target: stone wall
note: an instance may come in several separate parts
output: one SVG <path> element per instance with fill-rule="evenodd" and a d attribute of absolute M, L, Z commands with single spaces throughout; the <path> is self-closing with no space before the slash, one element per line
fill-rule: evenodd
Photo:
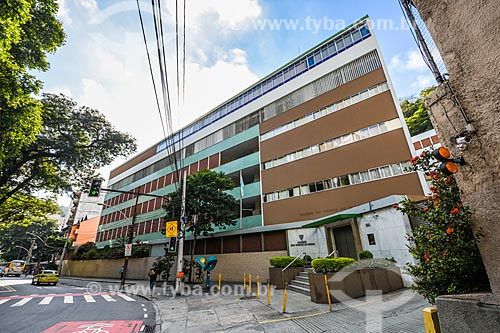
<path fill-rule="evenodd" d="M 271 251 L 269 252 L 259 252 L 224 254 L 216 254 L 218 261 L 216 268 L 212 271 L 211 280 L 217 281 L 219 272 L 222 276 L 222 280 L 226 282 L 243 282 L 243 273 L 251 274 L 254 282 L 257 275 L 261 282 L 266 282 L 269 277 L 269 261 L 270 257 L 287 255 L 287 251 Z M 62 273 L 63 276 L 74 277 L 83 277 L 104 278 L 119 279 L 120 275 L 119 271 L 124 262 L 124 259 L 99 259 L 97 260 L 77 260 L 65 261 Z M 130 258 L 128 265 L 127 279 L 148 279 L 147 274 L 156 257 L 148 257 L 146 258 Z M 173 269 L 171 276 L 174 277 Z M 185 260 L 190 260 L 186 256 Z"/>
<path fill-rule="evenodd" d="M 461 167 L 456 175 L 460 187 L 463 192 L 462 201 L 474 210 L 473 221 L 475 231 L 482 230 L 483 234 L 479 246 L 489 277 L 493 293 L 500 299 L 500 266 L 498 260 L 500 256 L 500 232 L 498 232 L 498 216 L 500 216 L 500 123 L 500 81 L 498 76 L 500 72 L 500 12 L 498 8 L 498 0 L 444 0 L 440 1 L 420 0 L 412 0 L 424 20 L 446 64 L 450 77 L 450 83 L 467 116 L 471 120 L 475 130 L 471 135 L 472 140 L 466 150 L 460 151 L 456 146 L 453 138 L 460 134 L 467 126 L 460 109 L 453 99 L 449 88 L 444 84 L 428 97 L 427 104 L 430 109 L 432 121 L 442 141 L 443 146 L 448 147 L 454 157 L 463 156 L 468 165 Z"/>

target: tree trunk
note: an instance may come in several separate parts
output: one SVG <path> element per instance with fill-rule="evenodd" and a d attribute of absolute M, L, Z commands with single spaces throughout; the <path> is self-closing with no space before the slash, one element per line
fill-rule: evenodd
<path fill-rule="evenodd" d="M 190 263 L 191 270 L 190 271 L 189 278 L 189 282 L 192 282 L 193 280 L 193 276 L 195 268 L 194 259 L 194 255 L 196 244 L 197 239 L 197 235 L 198 234 L 194 233 L 193 244 L 193 246 L 191 250 Z"/>

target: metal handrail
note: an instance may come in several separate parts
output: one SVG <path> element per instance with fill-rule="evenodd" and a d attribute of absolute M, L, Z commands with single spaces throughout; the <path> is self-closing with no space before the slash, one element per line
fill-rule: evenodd
<path fill-rule="evenodd" d="M 338 257 L 339 253 L 339 252 L 338 250 L 334 250 L 327 256 L 330 257 L 332 256 L 332 254 L 336 257 Z"/>
<path fill-rule="evenodd" d="M 286 267 L 282 269 L 282 273 L 292 265 L 298 258 L 304 254 L 306 253 L 304 252 L 302 252 L 294 258 Z"/>

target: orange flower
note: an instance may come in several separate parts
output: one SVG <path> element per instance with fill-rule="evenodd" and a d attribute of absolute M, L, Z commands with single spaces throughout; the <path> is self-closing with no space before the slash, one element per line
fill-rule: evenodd
<path fill-rule="evenodd" d="M 459 209 L 455 207 L 456 208 L 454 208 L 449 212 L 453 215 L 459 214 Z"/>
<path fill-rule="evenodd" d="M 456 223 L 455 222 L 451 222 L 453 223 L 450 223 L 450 227 L 453 227 L 451 228 L 455 227 Z"/>
<path fill-rule="evenodd" d="M 430 176 L 434 176 L 435 174 L 435 172 L 434 171 L 430 171 L 429 174 Z"/>
<path fill-rule="evenodd" d="M 446 231 L 446 232 L 449 236 L 452 232 L 453 234 L 454 229 L 452 228 L 448 228 Z"/>
<path fill-rule="evenodd" d="M 399 205 L 398 204 L 394 204 L 392 207 L 392 208 L 397 209 L 399 208 Z"/>
<path fill-rule="evenodd" d="M 457 207 L 459 208 L 463 206 L 462 203 L 457 203 L 456 206 Z"/>
<path fill-rule="evenodd" d="M 438 178 L 439 180 L 439 176 L 436 174 L 434 174 L 433 177 L 433 179 L 437 180 Z"/>
<path fill-rule="evenodd" d="M 427 252 L 425 255 L 424 253 L 424 258 L 425 260 L 429 260 L 430 258 L 430 256 Z"/>
<path fill-rule="evenodd" d="M 436 191 L 436 187 L 432 186 L 431 185 L 430 190 L 431 192 L 435 192 Z"/>
<path fill-rule="evenodd" d="M 420 155 L 421 158 L 425 157 L 425 155 L 426 154 L 422 153 Z"/>
<path fill-rule="evenodd" d="M 446 256 L 446 252 L 444 252 L 441 254 L 443 258 L 444 257 Z"/>
<path fill-rule="evenodd" d="M 425 212 L 429 211 L 428 210 L 428 207 L 424 207 L 423 210 Z"/>

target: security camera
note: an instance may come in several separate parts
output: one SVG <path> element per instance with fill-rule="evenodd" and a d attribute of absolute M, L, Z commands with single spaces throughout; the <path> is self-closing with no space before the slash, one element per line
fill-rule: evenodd
<path fill-rule="evenodd" d="M 470 136 L 461 136 L 463 137 L 458 137 L 455 139 L 457 144 L 459 145 L 462 144 L 467 144 L 471 142 L 471 140 L 472 140 Z"/>

